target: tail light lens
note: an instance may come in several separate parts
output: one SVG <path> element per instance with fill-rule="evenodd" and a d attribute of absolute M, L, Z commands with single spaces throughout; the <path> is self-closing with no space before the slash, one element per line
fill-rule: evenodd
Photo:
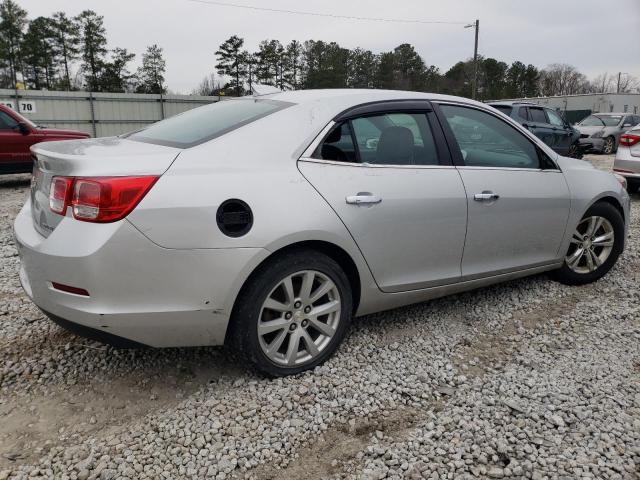
<path fill-rule="evenodd" d="M 51 184 L 49 198 L 50 209 L 55 213 L 63 215 L 65 214 L 67 206 L 70 200 L 70 196 L 72 188 L 72 179 L 67 177 L 53 177 Z"/>
<path fill-rule="evenodd" d="M 72 208 L 73 216 L 78 220 L 99 223 L 105 223 L 117 221 L 129 214 L 142 199 L 158 179 L 158 176 L 140 176 L 133 177 L 53 177 L 51 186 L 50 201 L 51 210 L 64 215 L 68 206 Z M 67 185 L 65 198 L 63 206 L 58 199 L 61 193 L 55 193 L 57 188 L 61 192 L 63 181 Z M 54 205 L 52 197 L 57 201 Z"/>
<path fill-rule="evenodd" d="M 636 134 L 623 134 L 620 138 L 620 144 L 623 145 L 631 147 L 632 146 L 640 142 L 640 135 Z"/>

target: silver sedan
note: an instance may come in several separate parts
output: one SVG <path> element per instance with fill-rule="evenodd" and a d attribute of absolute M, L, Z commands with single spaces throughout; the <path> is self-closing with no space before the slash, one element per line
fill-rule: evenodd
<path fill-rule="evenodd" d="M 81 334 L 124 346 L 143 345 L 158 347 L 230 344 L 257 368 L 271 375 L 293 374 L 319 365 L 336 350 L 354 317 L 546 271 L 562 282 L 579 286 L 605 276 L 623 250 L 629 215 L 629 198 L 619 179 L 582 161 L 561 157 L 514 121 L 483 104 L 460 98 L 423 93 L 365 90 L 323 90 L 290 92 L 230 100 L 199 108 L 121 137 L 39 144 L 32 148 L 35 160 L 31 194 L 15 222 L 15 235 L 21 259 L 20 279 L 27 294 L 54 321 Z"/>

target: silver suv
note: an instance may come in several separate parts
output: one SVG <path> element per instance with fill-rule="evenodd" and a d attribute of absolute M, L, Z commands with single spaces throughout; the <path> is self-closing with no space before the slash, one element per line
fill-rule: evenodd
<path fill-rule="evenodd" d="M 575 125 L 580 133 L 580 143 L 592 143 L 591 149 L 597 152 L 608 154 L 612 154 L 616 151 L 619 144 L 620 136 L 636 125 L 640 124 L 640 115 L 633 115 L 625 113 L 595 113 L 587 117 Z"/>

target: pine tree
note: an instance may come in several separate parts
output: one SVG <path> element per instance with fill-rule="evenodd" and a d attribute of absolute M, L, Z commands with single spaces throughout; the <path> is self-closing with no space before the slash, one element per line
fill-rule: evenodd
<path fill-rule="evenodd" d="M 66 90 L 71 90 L 71 82 L 69 68 L 70 63 L 79 57 L 80 52 L 79 43 L 80 39 L 79 32 L 79 26 L 74 20 L 66 16 L 65 12 L 55 12 L 52 17 L 54 33 L 53 42 L 54 46 L 60 57 L 64 71 L 64 83 Z"/>
<path fill-rule="evenodd" d="M 294 40 L 288 44 L 285 50 L 283 60 L 284 69 L 283 80 L 284 85 L 286 88 L 296 90 L 301 88 L 302 80 L 302 74 L 303 70 L 302 65 L 302 44 L 296 40 Z"/>
<path fill-rule="evenodd" d="M 17 72 L 21 69 L 20 52 L 20 47 L 22 42 L 24 30 L 28 22 L 27 17 L 27 11 L 21 8 L 17 3 L 12 0 L 3 0 L 0 4 L 0 54 L 3 60 L 8 64 L 11 81 L 11 87 L 15 88 L 17 84 Z"/>
<path fill-rule="evenodd" d="M 242 48 L 244 44 L 244 40 L 238 36 L 234 35 L 220 45 L 219 50 L 216 51 L 217 61 L 216 67 L 218 74 L 231 77 L 228 87 L 235 91 L 237 96 L 242 96 L 244 89 L 243 87 L 247 72 L 246 58 L 243 54 Z"/>
<path fill-rule="evenodd" d="M 25 69 L 24 73 L 25 79 L 25 83 L 32 88 L 39 89 L 45 88 L 50 89 L 54 83 L 56 66 L 58 59 L 58 53 L 53 42 L 54 32 L 53 23 L 51 19 L 44 17 L 39 17 L 30 22 L 21 44 L 21 53 Z"/>
<path fill-rule="evenodd" d="M 142 56 L 142 65 L 138 70 L 137 74 L 139 83 L 136 90 L 139 93 L 147 93 L 160 94 L 165 92 L 164 82 L 165 80 L 164 76 L 166 68 L 166 63 L 163 57 L 163 49 L 156 44 L 147 47 L 146 51 Z"/>
<path fill-rule="evenodd" d="M 79 14 L 76 18 L 80 32 L 83 65 L 82 66 L 86 76 L 86 86 L 91 91 L 100 91 L 99 79 L 105 64 L 104 59 L 107 52 L 107 48 L 106 31 L 103 24 L 103 17 L 98 15 L 93 10 L 85 10 Z"/>
<path fill-rule="evenodd" d="M 135 58 L 135 54 L 129 52 L 123 48 L 116 48 L 112 50 L 111 61 L 103 63 L 100 75 L 97 83 L 100 91 L 115 92 L 127 92 L 132 90 L 133 80 L 135 76 L 128 70 L 127 65 Z"/>

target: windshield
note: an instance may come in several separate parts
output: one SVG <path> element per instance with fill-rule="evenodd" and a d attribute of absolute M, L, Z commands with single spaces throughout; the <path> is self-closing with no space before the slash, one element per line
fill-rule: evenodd
<path fill-rule="evenodd" d="M 23 122 L 27 124 L 33 128 L 38 128 L 38 126 L 32 121 L 22 115 L 13 109 L 12 108 L 13 114 L 13 115 L 17 117 L 18 118 L 18 122 Z"/>
<path fill-rule="evenodd" d="M 622 116 L 599 116 L 598 118 L 603 122 L 605 126 L 617 126 L 620 122 L 622 118 Z"/>
<path fill-rule="evenodd" d="M 191 110 L 151 125 L 144 129 L 129 134 L 127 138 L 138 141 L 180 148 L 188 148 L 206 142 L 259 119 L 292 105 L 291 103 L 286 102 L 262 99 L 247 98 L 221 101 Z"/>
<path fill-rule="evenodd" d="M 584 126 L 600 126 L 598 127 L 607 126 L 617 126 L 620 122 L 622 116 L 600 116 L 590 115 L 579 123 L 579 125 Z"/>
<path fill-rule="evenodd" d="M 593 116 L 589 116 L 580 122 L 579 123 L 578 125 L 585 126 L 604 126 L 604 122 L 598 117 Z"/>

